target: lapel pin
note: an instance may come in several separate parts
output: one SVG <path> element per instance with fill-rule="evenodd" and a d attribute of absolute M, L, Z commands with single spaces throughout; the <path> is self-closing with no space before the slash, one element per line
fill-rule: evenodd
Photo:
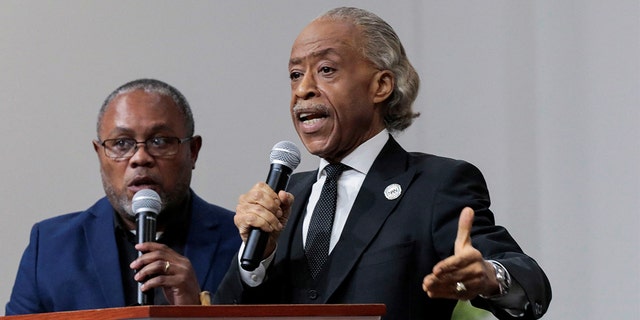
<path fill-rule="evenodd" d="M 394 183 L 389 185 L 385 188 L 384 193 L 385 197 L 389 200 L 394 200 L 398 198 L 401 195 L 402 191 L 401 186 L 398 184 Z"/>

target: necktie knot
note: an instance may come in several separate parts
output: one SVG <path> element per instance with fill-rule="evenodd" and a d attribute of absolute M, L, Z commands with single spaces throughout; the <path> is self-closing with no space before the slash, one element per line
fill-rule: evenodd
<path fill-rule="evenodd" d="M 329 180 L 329 179 L 333 180 L 338 178 L 342 172 L 347 168 L 349 167 L 341 163 L 334 163 L 327 165 L 324 169 L 324 170 L 327 176 L 326 179 Z"/>

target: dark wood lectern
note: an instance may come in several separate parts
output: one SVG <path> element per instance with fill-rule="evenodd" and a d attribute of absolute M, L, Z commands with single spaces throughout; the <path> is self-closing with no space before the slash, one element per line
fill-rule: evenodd
<path fill-rule="evenodd" d="M 246 320 L 252 319 L 285 320 L 297 319 L 310 320 L 367 320 L 380 319 L 386 312 L 385 304 L 329 305 L 227 305 L 205 306 L 143 306 L 86 310 L 0 317 L 7 320 L 30 319 L 51 320 L 108 319 L 203 319 Z"/>

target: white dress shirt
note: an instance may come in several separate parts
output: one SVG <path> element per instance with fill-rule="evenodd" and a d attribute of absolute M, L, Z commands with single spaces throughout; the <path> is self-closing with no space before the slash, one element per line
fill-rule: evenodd
<path fill-rule="evenodd" d="M 332 251 L 339 239 L 353 205 L 366 176 L 374 161 L 388 140 L 388 131 L 385 129 L 375 136 L 365 142 L 344 158 L 341 163 L 350 167 L 350 169 L 343 171 L 338 180 L 338 188 L 336 205 L 336 209 L 330 242 L 329 253 Z M 303 221 L 303 247 L 305 246 L 308 229 L 317 202 L 318 202 L 326 177 L 324 168 L 330 163 L 321 158 L 318 172 L 317 181 L 313 185 L 306 209 L 306 214 Z"/>

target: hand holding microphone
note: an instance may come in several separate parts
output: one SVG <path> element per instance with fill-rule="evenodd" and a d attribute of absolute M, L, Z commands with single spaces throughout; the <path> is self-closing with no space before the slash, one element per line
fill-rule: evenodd
<path fill-rule="evenodd" d="M 271 164 L 266 183 L 276 194 L 281 190 L 285 190 L 291 174 L 300 163 L 300 153 L 297 147 L 294 143 L 287 141 L 280 141 L 272 149 L 270 155 Z M 240 260 L 242 268 L 248 271 L 252 271 L 256 269 L 263 257 L 267 243 L 269 239 L 269 233 L 255 227 L 251 227 Z"/>
<path fill-rule="evenodd" d="M 135 278 L 138 282 L 137 303 L 141 305 L 153 305 L 155 297 L 155 288 L 162 288 L 166 299 L 171 304 L 180 305 L 199 304 L 200 287 L 194 270 L 189 259 L 181 255 L 166 245 L 156 242 L 156 220 L 161 208 L 161 198 L 154 190 L 148 189 L 137 191 L 132 200 L 132 209 L 136 219 L 137 229 L 136 233 L 137 239 L 138 258 L 131 263 L 130 267 L 136 270 Z M 141 290 L 144 284 L 145 291 Z"/>

